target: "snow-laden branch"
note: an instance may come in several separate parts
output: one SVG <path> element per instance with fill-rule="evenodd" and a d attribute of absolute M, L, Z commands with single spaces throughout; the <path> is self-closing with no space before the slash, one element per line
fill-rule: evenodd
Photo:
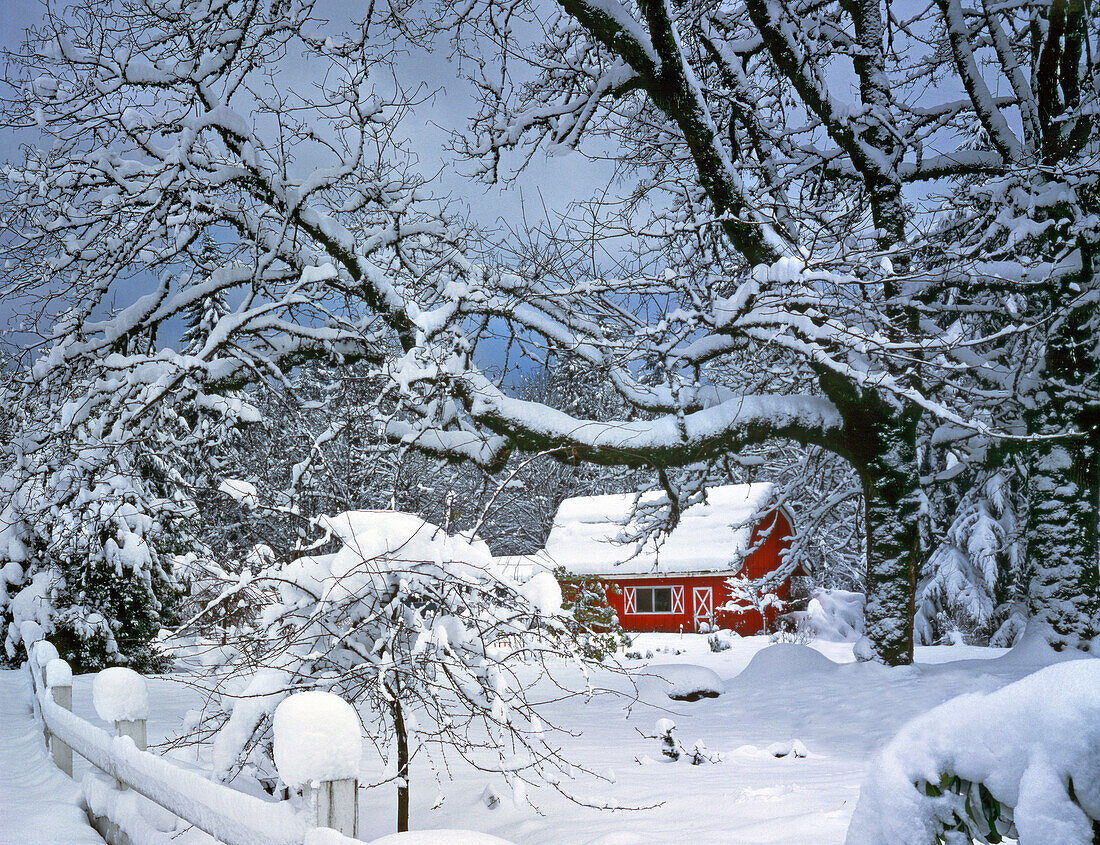
<path fill-rule="evenodd" d="M 525 448 L 535 451 L 563 447 L 576 459 L 593 462 L 631 465 L 682 466 L 772 438 L 789 438 L 804 442 L 827 444 L 843 424 L 839 414 L 826 398 L 811 396 L 741 396 L 692 413 L 661 416 L 653 420 L 621 420 L 602 422 L 579 419 L 537 403 L 508 397 L 484 378 L 471 374 L 459 385 L 472 418 L 491 429 L 508 435 Z"/>

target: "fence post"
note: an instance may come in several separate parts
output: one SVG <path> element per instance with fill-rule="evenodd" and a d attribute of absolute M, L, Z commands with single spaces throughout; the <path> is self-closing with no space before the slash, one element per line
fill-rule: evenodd
<path fill-rule="evenodd" d="M 118 736 L 131 738 L 138 750 L 147 751 L 147 739 L 148 693 L 146 679 L 127 667 L 110 667 L 99 672 L 93 682 L 92 688 L 94 709 L 103 721 L 114 724 Z M 116 779 L 116 787 L 121 790 L 127 789 L 125 784 Z"/>
<path fill-rule="evenodd" d="M 117 736 L 131 738 L 139 751 L 147 751 L 147 719 L 138 719 L 116 720 L 115 725 Z M 126 784 L 116 779 L 115 784 L 120 791 L 128 789 Z"/>
<path fill-rule="evenodd" d="M 123 736 L 130 737 L 139 751 L 147 751 L 147 719 L 133 719 L 131 720 L 116 720 L 115 725 L 118 736 Z"/>
<path fill-rule="evenodd" d="M 45 665 L 45 682 L 54 702 L 71 712 L 73 700 L 71 667 L 64 659 L 54 658 Z M 49 747 L 53 761 L 58 768 L 71 778 L 73 774 L 73 750 L 55 735 L 49 734 Z"/>
<path fill-rule="evenodd" d="M 359 716 L 349 704 L 334 694 L 321 691 L 307 691 L 290 696 L 277 706 L 273 720 L 275 764 L 281 778 L 290 787 L 300 789 L 318 827 L 330 828 L 353 838 L 358 836 L 357 778 L 362 750 Z"/>
<path fill-rule="evenodd" d="M 358 816 L 357 779 L 353 778 L 315 782 L 302 787 L 303 796 L 315 814 L 315 823 L 317 827 L 330 828 L 349 837 L 357 837 L 359 824 Z"/>
<path fill-rule="evenodd" d="M 46 640 L 41 638 L 41 629 L 36 622 L 23 622 L 22 633 L 28 656 L 28 667 L 32 682 L 32 694 L 36 716 L 42 717 L 44 742 L 49 749 L 51 735 L 40 708 L 38 696 L 48 689 L 46 670 L 47 664 L 60 656 L 55 647 Z"/>

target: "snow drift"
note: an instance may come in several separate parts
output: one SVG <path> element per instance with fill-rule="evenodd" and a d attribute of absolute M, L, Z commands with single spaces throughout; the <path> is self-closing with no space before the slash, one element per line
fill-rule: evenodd
<path fill-rule="evenodd" d="M 1093 822 L 1100 820 L 1100 661 L 1085 658 L 1048 667 L 991 693 L 962 695 L 910 721 L 876 758 L 866 779 L 847 836 L 847 845 L 932 845 L 947 830 L 967 829 L 986 836 L 991 831 L 1018 838 L 1020 845 L 1093 845 Z"/>

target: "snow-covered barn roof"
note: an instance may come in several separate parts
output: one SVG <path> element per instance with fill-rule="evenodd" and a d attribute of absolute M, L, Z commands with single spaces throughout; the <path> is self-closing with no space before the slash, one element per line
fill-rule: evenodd
<path fill-rule="evenodd" d="M 707 501 L 687 508 L 673 532 L 657 540 L 650 538 L 639 552 L 636 544 L 619 542 L 620 536 L 632 527 L 630 520 L 636 497 L 632 493 L 566 499 L 560 506 L 546 544 L 546 553 L 554 563 L 581 575 L 638 575 L 695 572 L 729 572 L 739 569 L 743 557 L 748 550 L 754 523 L 770 509 L 776 489 L 771 482 L 707 488 Z M 643 496 L 643 501 L 655 501 L 664 494 L 654 492 Z"/>

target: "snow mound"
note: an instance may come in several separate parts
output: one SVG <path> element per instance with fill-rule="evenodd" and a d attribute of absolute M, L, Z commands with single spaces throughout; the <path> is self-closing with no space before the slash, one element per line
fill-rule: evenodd
<path fill-rule="evenodd" d="M 806 609 L 806 618 L 818 639 L 839 642 L 854 642 L 862 635 L 864 620 L 864 594 L 835 589 L 816 589 Z"/>
<path fill-rule="evenodd" d="M 804 758 L 810 755 L 804 744 L 798 739 L 791 739 L 793 740 L 773 743 L 766 748 L 765 752 L 770 755 L 777 758 L 791 757 L 798 758 Z"/>
<path fill-rule="evenodd" d="M 686 663 L 649 666 L 644 671 L 644 676 L 655 678 L 654 684 L 658 690 L 674 700 L 695 701 L 704 697 L 718 697 L 724 690 L 723 682 L 715 672 L 707 667 Z"/>
<path fill-rule="evenodd" d="M 126 667 L 110 667 L 99 672 L 93 681 L 92 690 L 94 707 L 98 717 L 109 724 L 119 721 L 144 719 L 148 718 L 149 704 L 146 680 L 138 673 Z"/>
<path fill-rule="evenodd" d="M 45 672 L 46 684 L 48 688 L 59 686 L 72 686 L 72 671 L 70 666 L 66 661 L 59 658 L 53 658 L 46 663 Z"/>
<path fill-rule="evenodd" d="M 358 776 L 362 745 L 359 717 L 352 706 L 335 694 L 322 691 L 309 691 L 292 695 L 281 702 L 275 710 L 273 722 L 274 742 L 274 761 L 279 775 L 286 784 L 295 788 L 316 781 L 339 780 Z"/>
<path fill-rule="evenodd" d="M 975 807 L 972 796 L 938 788 L 944 775 L 982 786 L 995 801 L 1010 810 L 1019 842 L 1037 845 L 1092 845 L 1094 820 L 1100 820 L 1100 660 L 1083 659 L 1050 666 L 989 694 L 963 694 L 910 721 L 876 758 L 865 781 L 848 832 L 847 845 L 923 845 L 934 840 L 953 819 L 966 819 L 966 807 Z"/>
<path fill-rule="evenodd" d="M 812 674 L 832 672 L 838 669 L 838 665 L 814 649 L 808 646 L 787 643 L 772 645 L 759 651 L 740 674 L 736 676 L 736 680 L 759 684 L 761 688 L 776 681 L 791 680 Z"/>
<path fill-rule="evenodd" d="M 562 608 L 563 598 L 559 583 L 550 572 L 537 572 L 532 578 L 520 587 L 519 591 L 543 616 L 552 616 L 560 614 Z"/>

